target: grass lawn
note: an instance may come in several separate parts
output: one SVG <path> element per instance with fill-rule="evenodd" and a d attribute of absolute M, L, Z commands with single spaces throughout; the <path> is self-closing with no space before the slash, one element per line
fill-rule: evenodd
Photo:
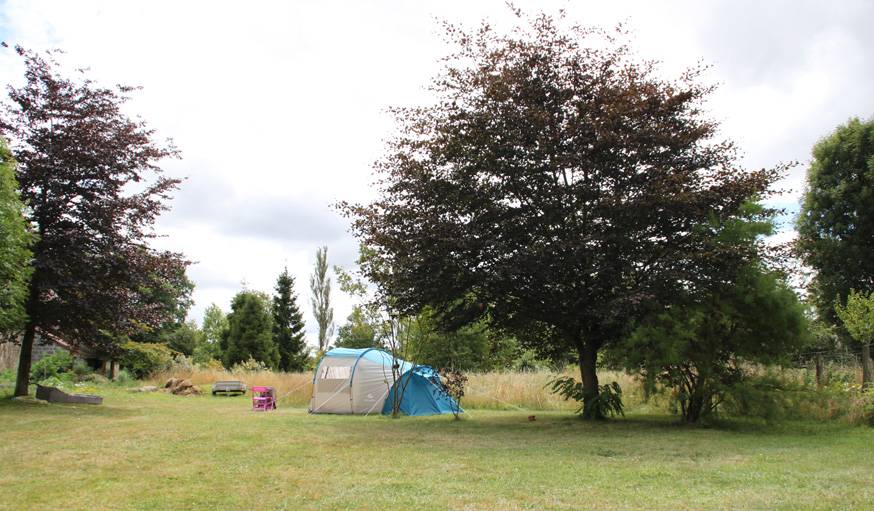
<path fill-rule="evenodd" d="M 874 504 L 874 429 L 815 423 L 785 423 L 773 426 L 736 422 L 714 429 L 678 427 L 669 418 L 640 416 L 594 424 L 585 423 L 564 412 L 535 412 L 538 420 L 529 423 L 526 412 L 472 410 L 464 420 L 455 421 L 450 417 L 402 418 L 308 415 L 304 408 L 284 407 L 266 414 L 249 411 L 249 398 L 180 397 L 162 394 L 132 394 L 120 389 L 99 389 L 105 397 L 104 405 L 36 405 L 0 400 L 0 509 L 580 509 L 631 508 L 664 509 L 758 508 L 763 509 L 871 509 Z"/>

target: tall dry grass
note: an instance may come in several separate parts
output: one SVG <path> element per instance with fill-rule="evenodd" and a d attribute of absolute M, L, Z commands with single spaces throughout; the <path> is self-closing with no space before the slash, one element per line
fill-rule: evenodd
<path fill-rule="evenodd" d="M 311 397 L 313 373 L 287 373 L 268 371 L 257 371 L 233 372 L 221 369 L 185 368 L 174 368 L 154 375 L 150 380 L 153 384 L 161 386 L 170 378 L 188 379 L 194 384 L 202 387 L 205 392 L 209 392 L 209 386 L 216 381 L 229 380 L 236 380 L 243 381 L 249 388 L 258 385 L 275 387 L 279 403 L 289 405 L 308 405 Z"/>
<path fill-rule="evenodd" d="M 854 371 L 833 372 L 835 381 L 817 390 L 808 371 L 801 369 L 786 369 L 767 372 L 750 371 L 754 378 L 762 379 L 768 376 L 782 380 L 781 388 L 757 393 L 752 385 L 745 404 L 732 413 L 757 417 L 774 417 L 799 418 L 823 421 L 839 420 L 853 424 L 874 422 L 874 392 L 863 393 L 852 384 Z M 507 372 L 469 373 L 462 406 L 468 409 L 488 409 L 559 410 L 571 412 L 578 407 L 579 403 L 564 400 L 547 389 L 549 381 L 559 375 L 548 371 L 531 372 Z M 280 373 L 269 371 L 231 371 L 216 369 L 178 367 L 152 376 L 151 382 L 159 386 L 172 377 L 190 380 L 208 393 L 211 383 L 222 380 L 241 380 L 249 386 L 262 385 L 275 387 L 280 404 L 288 406 L 306 406 L 309 402 L 312 390 L 312 373 Z M 642 383 L 635 377 L 622 372 L 605 370 L 598 373 L 601 385 L 616 381 L 622 388 L 625 411 L 637 413 L 670 413 L 670 393 L 664 392 L 646 398 Z M 578 373 L 570 367 L 560 374 L 579 378 Z"/>
<path fill-rule="evenodd" d="M 574 410 L 579 404 L 565 400 L 549 391 L 546 384 L 557 374 L 547 371 L 521 373 L 515 372 L 470 373 L 462 404 L 466 408 L 546 410 Z M 312 390 L 312 373 L 281 373 L 269 371 L 233 372 L 221 369 L 175 368 L 155 375 L 150 379 L 153 384 L 161 386 L 170 378 L 188 379 L 208 392 L 211 383 L 223 380 L 241 380 L 249 386 L 262 385 L 275 387 L 280 404 L 304 406 L 309 403 Z M 642 390 L 638 382 L 622 372 L 604 371 L 598 374 L 602 384 L 618 381 L 623 390 L 623 395 L 626 406 L 633 406 L 642 400 Z M 561 374 L 579 377 L 576 372 L 569 370 Z"/>
<path fill-rule="evenodd" d="M 470 374 L 463 401 L 464 407 L 501 409 L 510 408 L 518 408 L 534 410 L 575 410 L 580 404 L 576 402 L 565 400 L 548 389 L 548 383 L 557 376 L 571 376 L 579 379 L 578 371 L 568 368 L 560 374 L 547 371 L 525 372 L 504 372 L 474 373 Z M 615 371 L 600 371 L 599 376 L 599 383 L 604 384 L 615 381 L 619 383 L 623 391 L 623 399 L 626 404 L 637 404 L 642 394 L 642 387 L 634 378 L 624 373 Z"/>

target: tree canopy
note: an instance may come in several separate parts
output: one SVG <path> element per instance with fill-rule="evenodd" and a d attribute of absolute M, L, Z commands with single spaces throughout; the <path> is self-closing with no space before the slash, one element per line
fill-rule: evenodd
<path fill-rule="evenodd" d="M 180 254 L 154 251 L 147 244 L 155 235 L 151 227 L 180 181 L 162 176 L 159 161 L 178 155 L 172 144 L 154 142 L 154 132 L 141 120 L 129 118 L 121 109 L 134 87 L 101 88 L 86 78 L 75 80 L 62 76 L 51 54 L 44 56 L 16 47 L 25 64 L 25 83 L 20 88 L 9 87 L 9 99 L 0 117 L 0 134 L 8 139 L 18 164 L 17 172 L 22 198 L 28 205 L 27 220 L 35 227 L 37 239 L 33 246 L 33 271 L 26 302 L 27 322 L 23 339 L 16 395 L 26 395 L 32 343 L 37 329 L 45 330 L 75 344 L 91 344 L 105 351 L 118 351 L 120 340 L 144 330 L 159 328 L 174 313 L 161 302 L 148 299 L 150 292 L 169 285 L 182 273 L 187 263 Z"/>
<path fill-rule="evenodd" d="M 28 227 L 24 214 L 24 206 L 18 194 L 18 187 L 15 175 L 16 163 L 5 141 L 0 137 L 0 334 L 20 331 L 24 324 L 26 317 L 24 307 L 28 289 L 28 281 L 32 271 L 30 247 L 34 238 Z"/>
<path fill-rule="evenodd" d="M 851 289 L 865 292 L 874 290 L 874 260 L 871 256 L 874 251 L 874 118 L 864 123 L 858 119 L 852 119 L 815 144 L 813 151 L 813 160 L 807 171 L 807 181 L 800 214 L 797 221 L 798 238 L 797 247 L 804 263 L 815 271 L 812 289 L 821 315 L 836 324 L 834 300 L 844 303 Z"/>
<path fill-rule="evenodd" d="M 599 349 L 622 339 L 627 325 L 643 303 L 671 296 L 680 289 L 694 288 L 703 267 L 744 265 L 748 255 L 745 249 L 713 244 L 704 224 L 733 217 L 750 197 L 762 196 L 783 169 L 743 170 L 731 142 L 716 140 L 718 124 L 704 115 L 701 107 L 713 88 L 700 83 L 702 69 L 692 68 L 673 81 L 658 77 L 653 63 L 637 61 L 621 33 L 567 25 L 563 19 L 540 15 L 530 19 L 522 17 L 516 29 L 504 35 L 485 23 L 472 32 L 448 24 L 445 31 L 455 48 L 430 86 L 435 100 L 430 106 L 394 108 L 398 131 L 375 166 L 380 196 L 369 204 L 340 204 L 361 243 L 372 248 L 381 263 L 364 269 L 369 279 L 380 284 L 401 313 L 414 314 L 430 305 L 448 321 L 472 322 L 488 314 L 493 324 L 513 335 L 523 344 L 550 358 L 570 351 L 577 353 L 587 402 L 585 417 L 598 417 L 596 360 Z"/>
<path fill-rule="evenodd" d="M 162 337 L 162 341 L 166 343 L 168 347 L 184 355 L 189 356 L 194 355 L 197 348 L 205 343 L 205 338 L 203 333 L 194 321 L 183 322 L 177 326 L 172 330 L 167 331 Z"/>
<path fill-rule="evenodd" d="M 874 119 L 863 122 L 858 119 L 852 119 L 815 144 L 813 151 L 813 161 L 808 169 L 806 187 L 797 224 L 798 235 L 796 248 L 804 264 L 814 271 L 809 288 L 819 316 L 841 330 L 842 324 L 836 316 L 835 303 L 844 304 L 852 289 L 864 293 L 874 291 L 874 260 L 871 256 L 874 251 Z M 863 383 L 869 384 L 872 379 L 868 344 L 862 344 Z M 842 337 L 845 342 L 852 342 L 843 332 Z"/>
<path fill-rule="evenodd" d="M 862 350 L 863 385 L 870 386 L 872 382 L 872 371 L 870 353 L 870 345 L 874 340 L 874 291 L 863 293 L 851 290 L 846 299 L 846 306 L 836 303 L 835 310 L 837 315 L 852 338 L 861 344 Z"/>
<path fill-rule="evenodd" d="M 339 327 L 335 343 L 336 347 L 350 348 L 354 349 L 365 348 L 373 348 L 381 346 L 381 340 L 377 334 L 377 328 L 369 322 L 364 307 L 360 305 L 355 305 L 347 318 L 347 322 Z"/>
<path fill-rule="evenodd" d="M 273 339 L 273 319 L 269 297 L 260 292 L 245 290 L 240 292 L 232 299 L 231 312 L 227 315 L 228 327 L 224 332 L 222 338 L 222 363 L 228 368 L 251 359 L 261 362 L 270 368 L 275 369 L 279 366 L 280 358 L 279 351 Z"/>
<path fill-rule="evenodd" d="M 461 327 L 454 331 L 444 331 L 430 309 L 426 309 L 411 320 L 409 327 L 410 331 L 407 336 L 410 346 L 408 351 L 416 363 L 424 364 L 443 369 L 452 369 L 461 371 L 486 370 L 492 368 L 488 360 L 491 346 L 487 321 L 481 321 Z"/>

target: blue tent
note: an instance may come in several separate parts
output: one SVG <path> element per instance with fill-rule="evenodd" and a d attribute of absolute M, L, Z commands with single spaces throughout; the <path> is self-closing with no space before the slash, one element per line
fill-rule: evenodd
<path fill-rule="evenodd" d="M 398 359 L 393 359 L 390 353 L 377 349 L 358 349 L 336 348 L 327 352 L 316 369 L 313 381 L 313 393 L 310 405 L 310 413 L 340 413 L 351 414 L 390 413 L 396 392 L 401 395 L 400 410 L 407 415 L 428 415 L 452 413 L 453 409 L 460 410 L 455 400 L 445 392 L 438 373 L 429 366 L 417 365 Z M 392 364 L 397 363 L 397 376 L 393 375 Z"/>

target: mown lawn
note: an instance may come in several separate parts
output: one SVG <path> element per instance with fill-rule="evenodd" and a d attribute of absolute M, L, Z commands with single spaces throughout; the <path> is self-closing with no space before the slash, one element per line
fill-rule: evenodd
<path fill-rule="evenodd" d="M 248 398 L 179 397 L 162 394 L 132 394 L 120 389 L 100 389 L 106 398 L 103 406 L 71 405 L 39 406 L 0 400 L 0 509 L 602 509 L 621 508 L 670 509 L 871 509 L 874 504 L 874 429 L 811 423 L 760 424 L 733 422 L 718 428 L 688 428 L 674 425 L 671 418 L 638 416 L 596 424 L 585 423 L 564 412 L 536 412 L 538 420 L 529 423 L 526 412 L 472 410 L 463 421 L 449 417 L 389 419 L 385 417 L 309 416 L 303 408 L 282 407 L 272 413 L 251 413 Z"/>

